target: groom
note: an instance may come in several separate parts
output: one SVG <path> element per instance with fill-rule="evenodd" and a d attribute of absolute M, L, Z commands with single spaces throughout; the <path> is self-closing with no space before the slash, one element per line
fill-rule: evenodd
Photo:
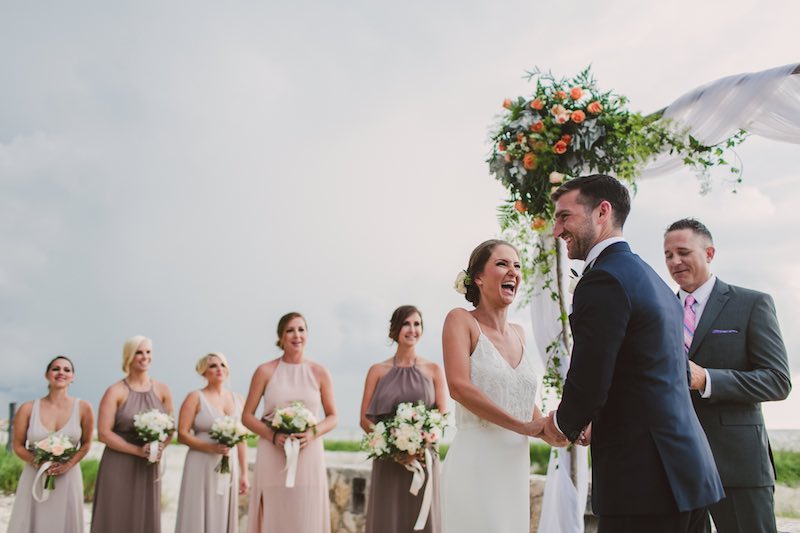
<path fill-rule="evenodd" d="M 586 260 L 583 276 L 576 287 L 570 321 L 575 345 L 559 409 L 548 419 L 544 432 L 553 439 L 565 436 L 570 441 L 592 442 L 592 508 L 600 517 L 598 533 L 625 532 L 691 532 L 704 530 L 706 507 L 725 497 L 707 440 L 693 409 L 688 389 L 688 361 L 683 350 L 683 312 L 674 294 L 649 265 L 632 253 L 621 232 L 631 204 L 627 189 L 617 179 L 599 174 L 567 181 L 551 195 L 555 205 L 555 236 L 565 240 L 569 258 Z"/>

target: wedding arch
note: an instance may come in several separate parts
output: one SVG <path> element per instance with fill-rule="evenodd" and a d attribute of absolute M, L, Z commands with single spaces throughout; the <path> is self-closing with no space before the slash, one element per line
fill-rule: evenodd
<path fill-rule="evenodd" d="M 492 146 L 487 162 L 491 173 L 508 189 L 509 199 L 498 207 L 502 235 L 520 249 L 524 282 L 523 305 L 529 304 L 536 346 L 545 368 L 543 388 L 560 399 L 572 346 L 567 311 L 571 301 L 570 278 L 577 278 L 577 273 L 569 270 L 564 244 L 552 238 L 553 205 L 549 197 L 552 190 L 564 181 L 588 173 L 607 173 L 627 183 L 635 193 L 637 180 L 668 174 L 681 167 L 691 167 L 700 178 L 700 191 L 710 188 L 710 170 L 718 167 L 727 168 L 734 188 L 743 178 L 734 148 L 752 135 L 800 145 L 800 62 L 763 71 L 725 77 L 694 89 L 657 112 L 645 115 L 628 110 L 625 96 L 599 90 L 589 67 L 573 78 L 557 78 L 536 68 L 526 75 L 534 85 L 532 94 L 502 101 L 505 111 L 491 134 Z M 556 533 L 583 532 L 583 516 L 588 489 L 588 453 L 585 447 L 571 447 L 567 453 L 552 450 L 538 530 Z"/>

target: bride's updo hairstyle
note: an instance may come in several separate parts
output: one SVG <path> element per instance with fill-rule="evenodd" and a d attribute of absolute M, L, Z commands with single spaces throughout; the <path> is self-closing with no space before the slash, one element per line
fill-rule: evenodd
<path fill-rule="evenodd" d="M 412 305 L 404 305 L 399 307 L 394 311 L 390 320 L 389 337 L 393 342 L 398 342 L 400 330 L 401 330 L 404 322 L 408 317 L 414 313 L 420 314 L 420 325 L 424 328 L 422 320 L 422 315 L 418 308 Z"/>
<path fill-rule="evenodd" d="M 281 317 L 278 323 L 277 329 L 277 333 L 278 339 L 275 345 L 282 349 L 283 349 L 282 341 L 281 340 L 284 332 L 289 322 L 295 318 L 301 318 L 303 321 L 307 332 L 308 330 L 307 322 L 305 318 L 301 313 L 297 312 L 289 312 Z"/>
<path fill-rule="evenodd" d="M 480 297 L 480 291 L 475 281 L 476 277 L 482 274 L 489 259 L 495 247 L 499 245 L 504 245 L 513 249 L 518 253 L 516 247 L 508 242 L 500 239 L 490 239 L 478 245 L 472 252 L 470 256 L 467 271 L 470 281 L 466 286 L 465 298 L 476 307 L 479 305 Z"/>

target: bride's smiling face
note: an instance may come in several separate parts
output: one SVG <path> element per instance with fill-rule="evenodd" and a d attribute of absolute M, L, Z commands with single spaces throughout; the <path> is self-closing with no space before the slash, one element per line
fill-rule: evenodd
<path fill-rule="evenodd" d="M 514 299 L 521 280 L 521 264 L 517 253 L 512 247 L 502 244 L 495 247 L 485 265 L 482 273 L 476 277 L 475 282 L 478 286 L 481 294 L 481 300 L 500 302 L 506 305 L 510 305 Z"/>

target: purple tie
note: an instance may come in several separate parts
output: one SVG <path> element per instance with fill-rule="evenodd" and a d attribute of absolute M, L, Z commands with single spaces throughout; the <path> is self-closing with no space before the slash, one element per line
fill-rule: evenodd
<path fill-rule="evenodd" d="M 693 305 L 696 301 L 694 297 L 690 295 L 687 295 L 684 305 L 683 333 L 685 352 L 688 354 L 692 341 L 695 330 L 696 322 L 696 316 Z"/>

